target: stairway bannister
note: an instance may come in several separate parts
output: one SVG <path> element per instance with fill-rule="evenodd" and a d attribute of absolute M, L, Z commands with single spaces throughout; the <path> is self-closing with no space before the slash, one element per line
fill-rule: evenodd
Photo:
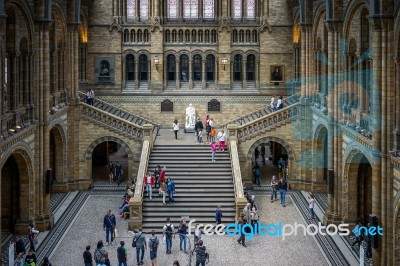
<path fill-rule="evenodd" d="M 240 141 L 247 139 L 245 138 L 250 138 L 260 133 L 277 126 L 278 125 L 283 124 L 290 120 L 295 118 L 298 113 L 298 103 L 296 103 L 291 105 L 280 110 L 274 112 L 243 125 L 237 127 L 237 139 Z"/>
<path fill-rule="evenodd" d="M 129 203 L 130 217 L 128 222 L 129 230 L 136 230 L 142 225 L 143 219 L 142 213 L 143 203 L 143 197 L 144 177 L 146 173 L 147 168 L 150 154 L 153 144 L 153 139 L 152 135 L 153 131 L 153 125 L 149 124 L 143 125 L 144 137 L 139 166 L 137 175 L 136 179 L 136 183 L 134 195 L 131 199 Z"/>
<path fill-rule="evenodd" d="M 246 198 L 244 196 L 244 192 L 239 159 L 237 143 L 238 126 L 234 124 L 230 124 L 227 126 L 228 134 L 228 143 L 230 152 L 230 156 L 232 169 L 232 175 L 235 193 L 236 218 L 237 219 L 239 218 L 242 211 L 247 202 Z"/>
<path fill-rule="evenodd" d="M 134 139 L 142 140 L 144 132 L 143 133 L 144 127 L 125 120 L 119 117 L 98 109 L 87 104 L 81 103 L 80 108 L 81 116 L 85 117 L 90 120 L 94 121 L 108 128 L 118 131 L 118 132 Z M 150 126 L 153 127 L 153 125 Z"/>

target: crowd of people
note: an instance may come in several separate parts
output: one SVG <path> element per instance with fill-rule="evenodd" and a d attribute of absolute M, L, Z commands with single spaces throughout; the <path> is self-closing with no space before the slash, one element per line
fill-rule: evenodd
<path fill-rule="evenodd" d="M 121 183 L 121 176 L 123 173 L 122 165 L 121 165 L 119 161 L 115 162 L 110 161 L 107 168 L 108 168 L 109 184 L 114 183 L 114 177 L 117 184 L 119 187 Z"/>

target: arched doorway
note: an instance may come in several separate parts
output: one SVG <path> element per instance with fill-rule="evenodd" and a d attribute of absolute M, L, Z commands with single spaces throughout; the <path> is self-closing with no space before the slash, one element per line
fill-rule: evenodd
<path fill-rule="evenodd" d="M 233 81 L 235 82 L 242 81 L 242 56 L 238 54 L 234 56 L 233 65 Z"/>
<path fill-rule="evenodd" d="M 134 81 L 135 79 L 135 60 L 134 55 L 130 54 L 129 53 L 126 57 L 126 79 L 129 83 L 129 81 Z"/>
<path fill-rule="evenodd" d="M 143 54 L 142 53 L 139 57 L 139 75 L 140 81 L 145 82 L 147 82 L 149 79 L 149 64 L 147 55 Z"/>
<path fill-rule="evenodd" d="M 364 225 L 368 221 L 368 217 L 372 212 L 372 166 L 366 156 L 362 153 L 358 151 L 354 151 L 354 152 L 350 154 L 347 165 L 345 169 L 345 177 L 347 170 L 348 182 L 349 182 L 347 186 L 345 185 L 344 195 L 348 197 L 348 210 L 345 205 L 345 210 L 347 209 L 348 213 L 344 215 L 348 217 L 348 222 L 356 222 L 357 217 L 361 219 Z"/>
<path fill-rule="evenodd" d="M 255 56 L 252 54 L 251 54 L 247 56 L 246 66 L 247 76 L 246 74 L 247 81 L 252 82 L 256 81 L 255 80 L 255 67 L 256 69 L 255 60 Z"/>
<path fill-rule="evenodd" d="M 214 55 L 210 54 L 206 56 L 206 80 L 209 81 L 214 81 L 215 79 L 215 59 Z"/>
<path fill-rule="evenodd" d="M 313 181 L 315 181 L 327 183 L 328 173 L 328 132 L 326 126 L 320 126 L 316 133 L 316 141 L 314 142 L 313 153 L 313 164 L 314 174 Z"/>
<path fill-rule="evenodd" d="M 180 56 L 180 70 L 181 74 L 180 77 L 180 81 L 184 82 L 188 82 L 189 80 L 189 60 L 188 55 L 184 54 Z"/>
<path fill-rule="evenodd" d="M 121 176 L 121 183 L 127 182 L 128 178 L 128 155 L 126 150 L 121 144 L 114 141 L 105 141 L 100 143 L 93 149 L 92 156 L 92 177 L 93 181 L 97 184 L 110 184 L 108 172 L 108 163 L 111 162 L 115 165 L 119 162 L 122 167 L 123 173 Z M 113 181 L 116 182 L 115 176 Z"/>
<path fill-rule="evenodd" d="M 249 157 L 251 162 L 251 166 L 249 170 L 248 176 L 252 177 L 253 185 L 255 181 L 253 173 L 253 168 L 257 165 L 260 169 L 260 181 L 262 186 L 270 185 L 271 180 L 272 176 L 287 178 L 289 163 L 293 156 L 289 156 L 290 151 L 283 145 L 283 141 L 275 141 L 280 139 L 272 138 L 266 138 L 258 141 L 251 147 Z M 281 163 L 284 167 L 280 168 L 279 166 Z"/>
<path fill-rule="evenodd" d="M 201 81 L 202 79 L 202 59 L 201 55 L 197 54 L 193 56 L 193 79 L 196 83 L 196 81 Z"/>
<path fill-rule="evenodd" d="M 52 170 L 52 174 L 53 182 L 59 182 L 63 181 L 64 177 L 63 167 L 64 163 L 64 150 L 63 139 L 59 128 L 57 127 L 53 127 L 50 131 L 50 148 L 49 155 L 50 163 L 50 167 Z"/>
<path fill-rule="evenodd" d="M 167 72 L 167 80 L 170 81 L 175 81 L 176 79 L 176 60 L 175 55 L 170 54 L 170 55 L 167 56 L 167 68 L 166 66 Z"/>
<path fill-rule="evenodd" d="M 30 182 L 29 177 L 32 176 L 32 172 L 31 163 L 27 160 L 27 156 L 24 151 L 20 150 L 16 151 L 8 157 L 1 169 L 1 232 L 8 232 L 20 234 L 21 233 L 26 233 L 26 228 L 15 225 L 20 221 L 26 221 L 30 220 L 29 213 L 30 188 L 29 184 Z M 19 231 L 22 227 L 25 231 Z"/>

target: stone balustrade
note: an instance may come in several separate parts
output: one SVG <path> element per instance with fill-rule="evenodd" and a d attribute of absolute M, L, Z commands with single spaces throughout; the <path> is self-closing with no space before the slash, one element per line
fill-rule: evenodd
<path fill-rule="evenodd" d="M 81 116 L 91 121 L 110 129 L 115 130 L 120 133 L 128 137 L 133 139 L 142 140 L 144 132 L 143 133 L 144 127 L 133 123 L 116 116 L 83 103 L 81 103 L 80 108 Z"/>

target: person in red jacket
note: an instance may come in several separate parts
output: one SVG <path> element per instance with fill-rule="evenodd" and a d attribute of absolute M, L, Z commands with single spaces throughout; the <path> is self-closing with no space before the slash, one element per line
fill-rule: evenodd
<path fill-rule="evenodd" d="M 155 179 L 153 175 L 152 175 L 150 171 L 148 171 L 146 176 L 144 178 L 144 185 L 146 186 L 146 190 L 150 200 L 152 200 L 152 188 L 154 187 L 155 183 Z"/>

